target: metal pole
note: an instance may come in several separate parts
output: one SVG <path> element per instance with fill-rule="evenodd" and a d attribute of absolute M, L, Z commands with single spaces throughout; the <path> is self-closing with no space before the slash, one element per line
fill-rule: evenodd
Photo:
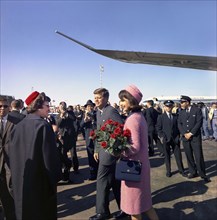
<path fill-rule="evenodd" d="M 104 71 L 104 66 L 102 65 L 100 65 L 100 86 L 102 89 L 102 74 Z"/>

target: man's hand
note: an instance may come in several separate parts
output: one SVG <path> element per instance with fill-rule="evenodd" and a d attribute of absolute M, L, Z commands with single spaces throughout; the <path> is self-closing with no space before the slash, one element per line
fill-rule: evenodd
<path fill-rule="evenodd" d="M 99 158 L 99 154 L 98 153 L 94 153 L 94 155 L 93 155 L 96 162 L 98 162 Z"/>
<path fill-rule="evenodd" d="M 188 140 L 192 137 L 192 133 L 188 132 L 190 133 L 185 133 L 184 135 L 187 140 Z"/>

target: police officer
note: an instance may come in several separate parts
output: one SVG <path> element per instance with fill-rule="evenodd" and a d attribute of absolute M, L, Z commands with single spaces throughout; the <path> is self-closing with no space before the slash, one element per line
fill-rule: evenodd
<path fill-rule="evenodd" d="M 166 100 L 164 103 L 164 113 L 158 116 L 158 118 L 156 127 L 158 135 L 163 145 L 164 152 L 165 156 L 166 174 L 167 178 L 172 176 L 171 169 L 171 157 L 170 152 L 172 147 L 173 153 L 174 151 L 175 158 L 179 172 L 183 177 L 187 177 L 187 175 L 185 174 L 183 165 L 181 152 L 180 147 L 180 134 L 178 128 L 177 118 L 178 118 L 177 114 L 172 114 L 172 109 L 175 103 L 171 100 Z"/>
<path fill-rule="evenodd" d="M 210 182 L 210 180 L 206 175 L 204 158 L 202 148 L 201 128 L 202 124 L 202 114 L 201 109 L 195 106 L 191 106 L 191 98 L 187 96 L 182 95 L 180 101 L 182 110 L 179 114 L 178 122 L 178 126 L 181 136 L 183 143 L 183 145 L 187 159 L 188 166 L 189 170 L 189 174 L 190 173 L 188 177 L 189 179 L 197 177 L 199 173 L 199 176 L 206 182 Z"/>

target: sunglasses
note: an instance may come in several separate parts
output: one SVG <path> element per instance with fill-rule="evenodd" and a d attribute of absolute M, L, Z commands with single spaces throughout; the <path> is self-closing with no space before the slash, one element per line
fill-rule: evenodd
<path fill-rule="evenodd" d="M 180 101 L 180 103 L 184 103 L 188 101 Z"/>
<path fill-rule="evenodd" d="M 0 105 L 0 108 L 4 107 L 2 108 L 8 108 L 8 105 Z"/>

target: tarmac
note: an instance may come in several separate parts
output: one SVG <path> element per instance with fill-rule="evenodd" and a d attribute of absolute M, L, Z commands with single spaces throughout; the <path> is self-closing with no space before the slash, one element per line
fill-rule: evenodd
<path fill-rule="evenodd" d="M 158 214 L 160 220 L 214 220 L 217 216 L 217 142 L 208 140 L 203 142 L 203 149 L 207 175 L 212 181 L 206 184 L 199 176 L 193 179 L 188 179 L 182 176 L 178 172 L 174 156 L 172 155 L 171 161 L 172 173 L 173 174 L 171 178 L 166 177 L 166 172 L 164 163 L 164 159 L 160 157 L 157 148 L 154 156 L 150 157 L 151 171 L 151 181 L 153 206 Z M 96 183 L 96 181 L 88 181 L 89 171 L 86 149 L 84 140 L 79 136 L 77 143 L 77 152 L 80 165 L 78 174 L 74 174 L 71 170 L 70 177 L 73 182 L 72 184 L 58 183 L 58 220 L 88 220 L 90 216 L 95 215 Z M 110 196 L 110 212 L 113 214 L 117 212 L 118 208 L 111 191 Z M 187 172 L 187 161 L 182 147 L 182 153 L 184 166 Z M 147 216 L 143 216 L 143 220 L 147 220 Z"/>

